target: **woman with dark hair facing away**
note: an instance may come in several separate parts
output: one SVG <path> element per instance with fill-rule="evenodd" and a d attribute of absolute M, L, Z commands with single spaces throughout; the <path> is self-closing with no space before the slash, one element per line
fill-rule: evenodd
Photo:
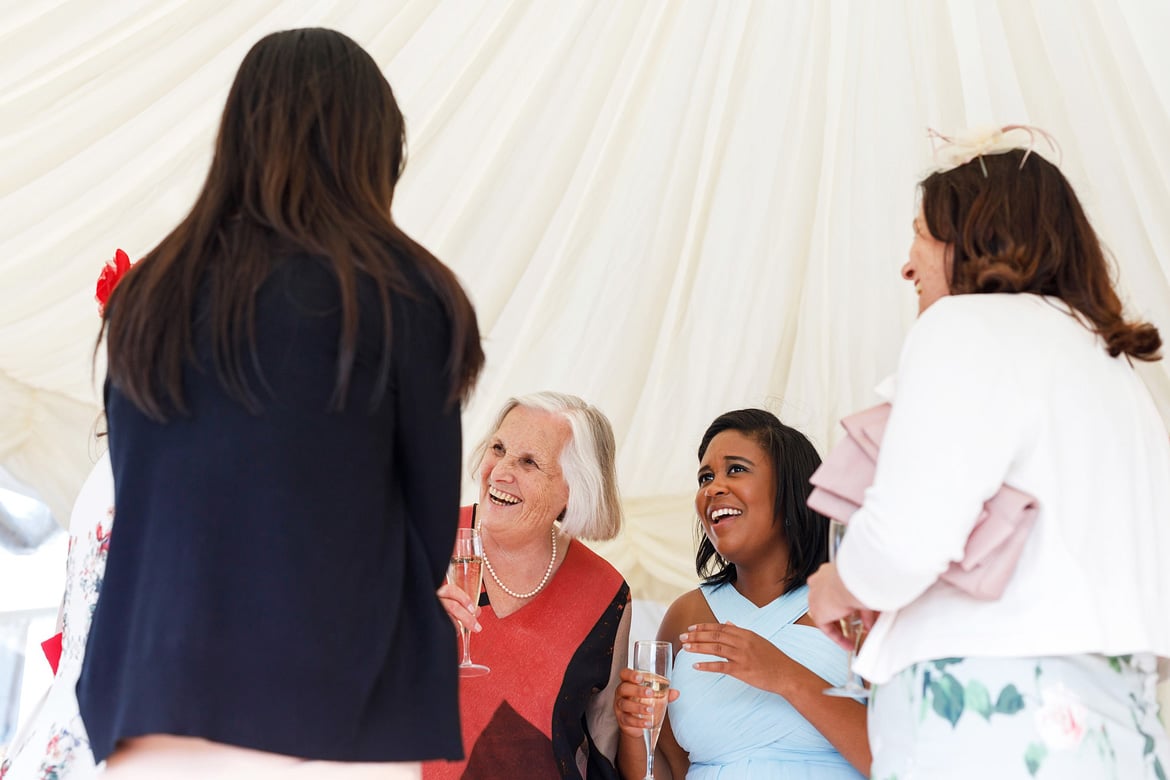
<path fill-rule="evenodd" d="M 460 408 L 484 362 L 474 311 L 452 272 L 399 229 L 391 217 L 392 198 L 404 161 L 404 119 L 376 62 L 350 38 L 328 29 L 298 29 L 266 35 L 247 53 L 230 89 L 206 183 L 187 217 L 129 272 L 110 297 L 102 326 L 109 357 L 105 396 L 118 519 L 77 693 L 96 759 L 107 758 L 110 778 L 418 777 L 420 760 L 461 756 L 454 629 L 435 596 L 447 568 L 458 520 L 461 447 Z"/>
<path fill-rule="evenodd" d="M 1170 655 L 1170 447 L 1158 413 L 1132 362 L 1156 360 L 1162 340 L 1153 325 L 1125 318 L 1100 243 L 1068 181 L 1055 165 L 1030 148 L 1016 148 L 1011 134 L 1035 128 L 1005 128 L 979 140 L 950 167 L 925 177 L 905 277 L 918 288 L 920 314 L 903 347 L 874 481 L 851 519 L 834 566 L 826 564 L 810 580 L 811 612 L 820 627 L 845 645 L 838 621 L 859 610 L 870 620 L 880 611 L 858 657 L 856 669 L 876 685 L 869 705 L 874 777 L 1019 778 L 1165 778 L 1170 770 L 1170 742 L 1156 714 L 1157 663 Z M 1038 511 L 1001 594 L 978 598 L 938 578 L 963 556 L 982 507 L 1004 484 L 1033 497 Z"/>
<path fill-rule="evenodd" d="M 807 578 L 828 556 L 828 520 L 807 507 L 809 478 L 821 461 L 809 439 L 765 410 L 745 409 L 721 414 L 704 433 L 698 451 L 698 486 L 695 499 L 700 540 L 695 567 L 704 584 L 678 598 L 665 613 L 657 638 L 673 643 L 676 655 L 671 685 L 674 690 L 658 744 L 655 776 L 697 778 L 858 780 L 869 766 L 864 706 L 854 700 L 824 696 L 825 688 L 845 682 L 846 654 L 813 626 L 807 614 Z M 613 703 L 620 727 L 619 767 L 624 778 L 644 777 L 645 757 L 642 734 L 651 710 L 638 671 L 625 669 Z"/>

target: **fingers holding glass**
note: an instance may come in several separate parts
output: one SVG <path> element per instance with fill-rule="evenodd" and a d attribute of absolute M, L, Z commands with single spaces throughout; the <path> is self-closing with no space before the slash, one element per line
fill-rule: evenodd
<path fill-rule="evenodd" d="M 473 528 L 459 528 L 457 532 L 454 549 L 447 575 L 448 583 L 469 596 L 473 593 L 477 598 L 482 588 L 483 560 L 483 551 L 482 542 L 478 530 Z M 470 652 L 471 628 L 479 624 L 472 615 L 471 620 L 459 619 L 459 624 L 462 650 L 459 671 L 460 676 L 467 677 L 484 676 L 491 670 L 485 665 L 472 662 Z"/>
<path fill-rule="evenodd" d="M 839 626 L 844 637 L 851 640 L 848 656 L 846 681 L 844 685 L 831 687 L 823 692 L 828 695 L 855 698 L 866 698 L 869 694 L 861 678 L 853 670 L 854 661 L 862 643 L 867 628 L 860 614 L 855 613 L 839 620 Z M 835 563 L 838 550 L 844 540 L 847 526 L 837 520 L 830 520 L 829 537 L 829 561 Z"/>
<path fill-rule="evenodd" d="M 646 769 L 645 780 L 652 780 L 654 775 L 653 766 L 655 748 L 666 712 L 673 664 L 673 648 L 671 642 L 641 640 L 634 643 L 633 663 L 642 692 L 643 707 L 649 707 L 649 712 L 643 711 L 643 735 L 646 752 Z"/>

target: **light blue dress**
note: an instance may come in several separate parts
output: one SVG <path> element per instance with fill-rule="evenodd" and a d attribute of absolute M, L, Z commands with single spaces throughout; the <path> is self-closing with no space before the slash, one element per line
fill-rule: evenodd
<path fill-rule="evenodd" d="M 825 738 L 781 696 L 755 688 L 728 675 L 694 670 L 693 663 L 721 659 L 680 649 L 675 660 L 672 686 L 680 691 L 680 697 L 669 705 L 669 719 L 676 739 L 691 759 L 687 780 L 857 780 L 864 777 L 848 764 Z M 793 590 L 759 609 L 730 584 L 701 587 L 701 591 L 718 621 L 728 621 L 763 636 L 794 660 L 835 686 L 845 682 L 847 655 L 815 627 L 794 624 L 808 609 L 806 585 Z"/>

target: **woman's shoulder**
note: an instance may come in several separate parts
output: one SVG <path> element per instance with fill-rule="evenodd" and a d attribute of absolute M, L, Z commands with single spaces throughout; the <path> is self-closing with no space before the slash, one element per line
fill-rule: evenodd
<path fill-rule="evenodd" d="M 935 366 L 952 362 L 963 365 L 992 361 L 999 362 L 1016 351 L 1027 320 L 1033 317 L 1037 304 L 1043 305 L 1043 298 L 1025 294 L 964 294 L 942 297 L 921 314 L 910 329 L 902 349 L 902 361 L 921 359 Z"/>
<path fill-rule="evenodd" d="M 718 622 L 700 587 L 681 595 L 668 607 L 661 621 L 657 639 L 661 640 L 674 642 L 676 653 L 680 646 L 678 637 L 692 625 L 705 622 Z"/>
<path fill-rule="evenodd" d="M 666 614 L 675 613 L 679 615 L 696 616 L 700 617 L 712 611 L 701 586 L 685 593 L 675 599 L 667 610 Z"/>
<path fill-rule="evenodd" d="M 587 578 L 598 586 L 603 586 L 607 588 L 615 588 L 621 585 L 626 585 L 623 575 L 611 564 L 604 558 L 581 541 L 575 538 L 571 541 L 569 551 L 566 556 L 565 566 L 570 566 L 577 576 L 581 576 Z"/>
<path fill-rule="evenodd" d="M 1027 293 L 970 293 L 944 296 L 937 301 L 919 316 L 911 330 L 956 329 L 966 331 L 978 323 L 993 329 L 997 326 L 1010 326 L 1011 320 L 1050 317 L 1055 312 L 1066 316 L 1073 310 L 1058 299 Z"/>
<path fill-rule="evenodd" d="M 931 362 L 949 361 L 968 366 L 989 361 L 998 365 L 1011 361 L 1033 366 L 1041 355 L 1054 352 L 1064 354 L 1071 350 L 1081 352 L 1087 347 L 1096 349 L 1096 336 L 1066 303 L 1057 298 L 1025 293 L 973 293 L 943 297 L 923 312 L 910 330 L 903 348 L 903 355 L 927 355 Z"/>

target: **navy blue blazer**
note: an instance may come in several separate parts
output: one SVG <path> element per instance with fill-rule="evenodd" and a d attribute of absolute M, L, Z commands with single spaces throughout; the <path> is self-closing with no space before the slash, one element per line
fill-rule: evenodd
<path fill-rule="evenodd" d="M 372 281 L 361 282 L 360 343 L 345 410 L 329 413 L 340 329 L 340 297 L 335 278 L 321 260 L 304 254 L 281 257 L 257 296 L 256 342 L 264 384 L 253 382 L 263 410 L 251 413 L 220 386 L 212 359 L 206 295 L 199 299 L 194 320 L 197 361 L 187 366 L 183 379 L 190 412 L 160 424 L 148 419 L 109 381 L 105 389 L 117 519 L 77 694 L 96 760 L 105 759 L 122 738 L 155 733 L 182 735 L 315 760 L 398 761 L 461 757 L 454 630 L 435 595 L 448 565 L 459 511 L 461 432 L 458 405 L 448 405 L 449 323 L 436 295 L 414 270 L 406 271 L 421 293 L 416 297 L 393 295 L 392 367 L 387 392 L 370 408 L 381 351 L 382 316 Z"/>

